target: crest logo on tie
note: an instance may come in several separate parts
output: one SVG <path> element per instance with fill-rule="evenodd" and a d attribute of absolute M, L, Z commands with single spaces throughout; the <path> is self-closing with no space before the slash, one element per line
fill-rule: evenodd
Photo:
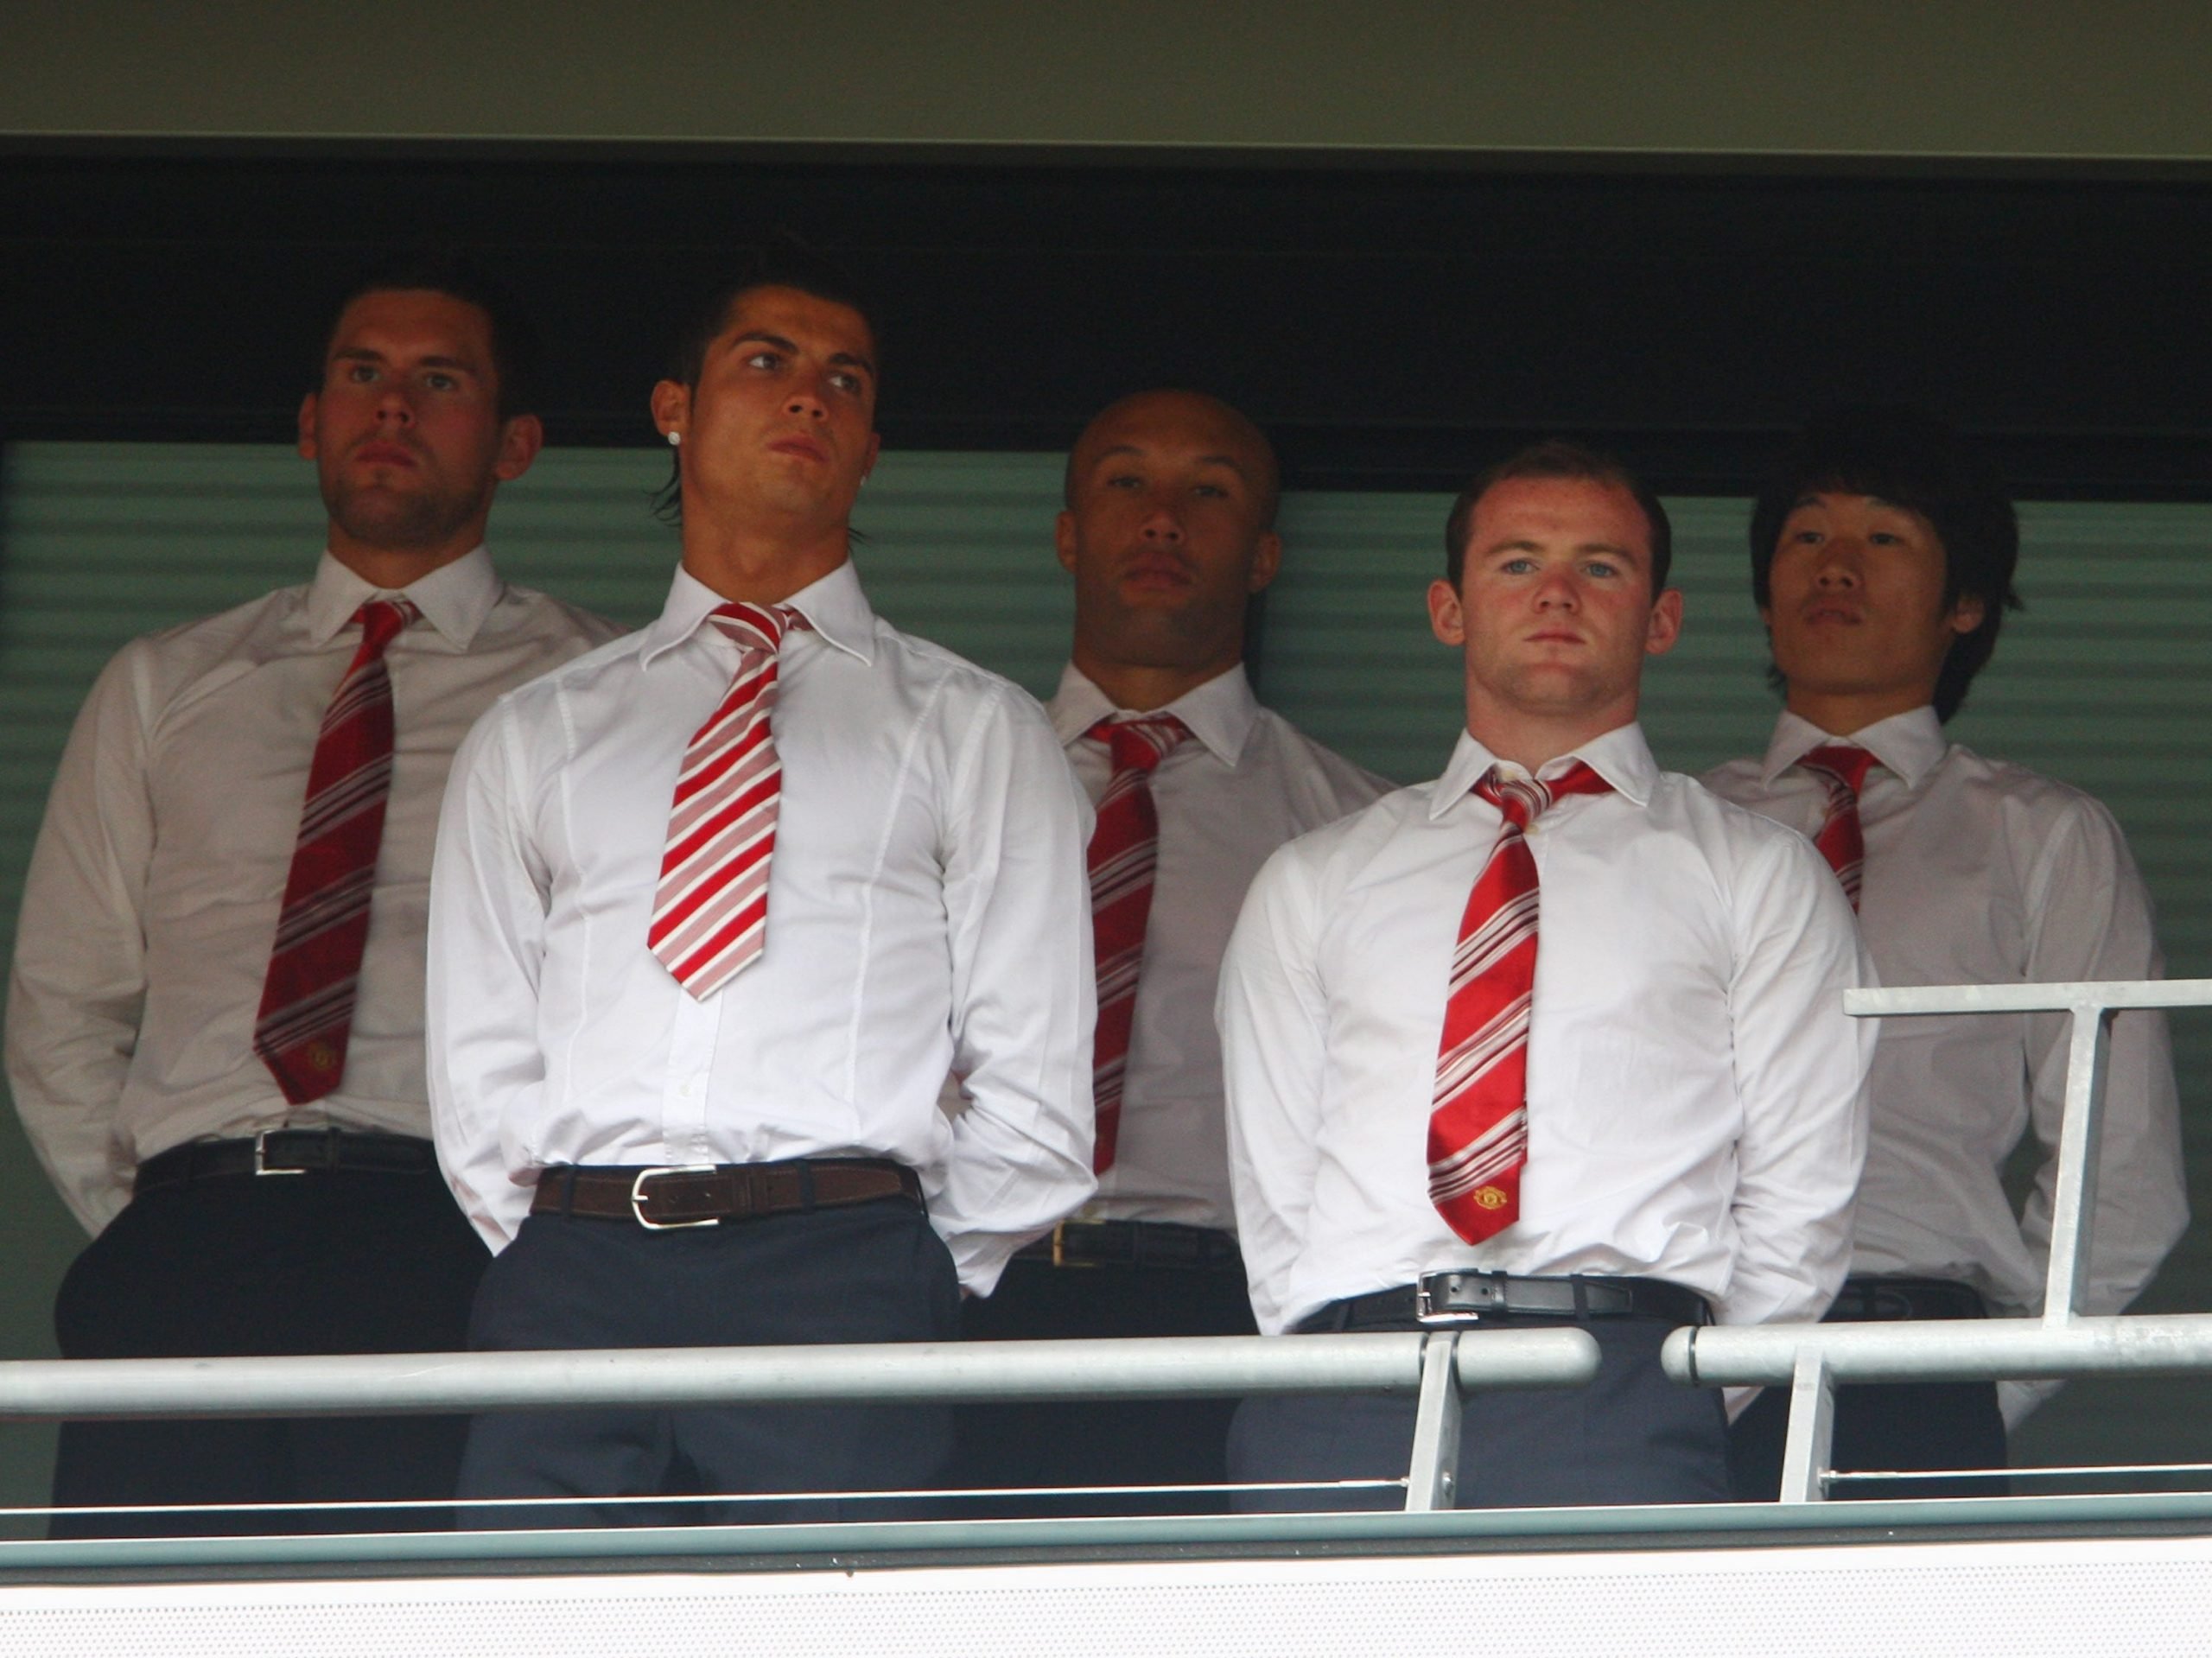
<path fill-rule="evenodd" d="M 304 1055 L 312 1068 L 318 1072 L 327 1072 L 336 1069 L 340 1062 L 338 1052 L 333 1045 L 326 1042 L 318 1041 L 309 1045 Z"/>
<path fill-rule="evenodd" d="M 1471 1194 L 1473 1201 L 1484 1210 L 1495 1210 L 1503 1207 L 1509 1201 L 1507 1194 L 1497 1185 L 1484 1185 Z"/>

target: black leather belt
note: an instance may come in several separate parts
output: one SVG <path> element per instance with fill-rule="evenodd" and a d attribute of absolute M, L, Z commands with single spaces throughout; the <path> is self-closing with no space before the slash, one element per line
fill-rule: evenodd
<path fill-rule="evenodd" d="M 1970 1286 L 1957 1281 L 1923 1278 L 1866 1276 L 1848 1278 L 1825 1318 L 1827 1322 L 1845 1322 L 1968 1319 L 1986 1318 L 1988 1310 L 1981 1295 Z"/>
<path fill-rule="evenodd" d="M 912 1169 L 885 1159 L 826 1159 L 739 1165 L 622 1166 L 553 1166 L 541 1172 L 531 1212 L 630 1222 L 649 1229 L 671 1229 L 902 1198 L 918 1205 L 925 1202 L 919 1177 Z"/>
<path fill-rule="evenodd" d="M 1188 1271 L 1243 1272 L 1243 1261 L 1236 1237 L 1226 1231 L 1175 1223 L 1108 1220 L 1100 1222 L 1063 1221 L 1049 1234 L 1019 1250 L 1017 1258 L 1047 1261 L 1055 1267 L 1081 1268 L 1109 1266 Z"/>
<path fill-rule="evenodd" d="M 251 1137 L 189 1141 L 147 1159 L 137 1170 L 135 1196 L 207 1179 L 247 1176 L 293 1176 L 312 1172 L 346 1172 L 412 1174 L 435 1172 L 437 1160 L 430 1141 L 416 1137 L 331 1128 L 270 1130 Z"/>
<path fill-rule="evenodd" d="M 1702 1296 L 1681 1286 L 1656 1279 L 1612 1276 L 1518 1277 L 1499 1273 L 1465 1271 L 1427 1274 L 1413 1285 L 1334 1301 L 1298 1324 L 1298 1333 L 1339 1332 L 1372 1327 L 1410 1328 L 1473 1324 L 1489 1315 L 1574 1318 L 1643 1318 L 1695 1326 L 1711 1322 L 1710 1308 Z"/>

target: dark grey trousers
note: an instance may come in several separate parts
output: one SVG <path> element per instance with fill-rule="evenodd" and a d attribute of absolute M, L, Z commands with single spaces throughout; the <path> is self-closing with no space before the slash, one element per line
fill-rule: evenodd
<path fill-rule="evenodd" d="M 1718 1390 L 1680 1387 L 1663 1376 L 1657 1356 L 1672 1326 L 1662 1320 L 1594 1319 L 1582 1324 L 1601 1347 L 1600 1373 L 1586 1388 L 1484 1394 L 1471 1398 L 1463 1412 L 1458 1507 L 1483 1508 L 1726 1502 L 1729 1493 L 1724 1407 Z M 1230 1440 L 1230 1477 L 1239 1483 L 1403 1477 L 1407 1474 L 1416 1406 L 1409 1396 L 1344 1394 L 1247 1400 L 1237 1410 Z M 1403 1491 L 1241 1493 L 1236 1505 L 1243 1511 L 1393 1509 L 1403 1506 Z M 1488 1329 L 1560 1327 L 1560 1319 L 1521 1317 L 1489 1320 L 1464 1334 L 1478 1342 Z"/>

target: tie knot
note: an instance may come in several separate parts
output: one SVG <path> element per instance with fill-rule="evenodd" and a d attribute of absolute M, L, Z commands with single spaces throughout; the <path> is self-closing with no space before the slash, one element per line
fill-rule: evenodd
<path fill-rule="evenodd" d="M 363 654 L 371 657 L 380 656 L 392 640 L 420 615 L 419 610 L 410 600 L 368 600 L 359 607 L 354 618 L 363 628 Z"/>
<path fill-rule="evenodd" d="M 1872 752 L 1854 745 L 1823 745 L 1808 751 L 1797 764 L 1822 778 L 1833 791 L 1840 786 L 1855 801 L 1863 790 L 1865 778 L 1876 760 Z"/>
<path fill-rule="evenodd" d="M 723 603 L 710 613 L 708 619 L 714 626 L 744 649 L 776 654 L 786 632 L 808 626 L 800 613 L 787 607 L 758 605 L 739 601 Z"/>
<path fill-rule="evenodd" d="M 1170 715 L 1155 715 L 1125 720 L 1108 718 L 1096 723 L 1086 734 L 1109 744 L 1113 770 L 1117 773 L 1132 770 L 1151 772 L 1171 749 L 1192 734 L 1181 718 Z"/>
<path fill-rule="evenodd" d="M 1561 796 L 1571 794 L 1600 794 L 1611 791 L 1611 785 L 1586 763 L 1577 760 L 1566 772 L 1549 779 L 1505 776 L 1494 764 L 1474 785 L 1477 795 L 1495 806 L 1514 825 L 1523 831 Z"/>

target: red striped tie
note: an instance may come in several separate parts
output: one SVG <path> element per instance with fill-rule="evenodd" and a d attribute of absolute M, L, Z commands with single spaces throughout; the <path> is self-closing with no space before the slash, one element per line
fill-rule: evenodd
<path fill-rule="evenodd" d="M 1514 1223 L 1520 1217 L 1520 1179 L 1528 1155 L 1527 1055 L 1538 936 L 1539 880 L 1524 830 L 1559 795 L 1608 793 L 1611 785 L 1580 761 L 1554 779 L 1507 778 L 1493 765 L 1476 785 L 1474 792 L 1499 809 L 1505 823 L 1472 889 L 1463 916 L 1450 977 L 1427 1139 L 1430 1197 L 1452 1229 L 1468 1243 L 1480 1242 Z"/>
<path fill-rule="evenodd" d="M 1821 781 L 1827 792 L 1826 816 L 1814 839 L 1816 847 L 1835 873 L 1855 912 L 1859 905 L 1865 849 L 1859 799 L 1867 774 L 1876 759 L 1866 749 L 1849 745 L 1827 745 L 1811 750 L 1796 762 Z"/>
<path fill-rule="evenodd" d="M 765 949 L 769 878 L 779 809 L 780 765 L 772 735 L 779 648 L 786 630 L 807 626 L 795 610 L 732 602 L 718 607 L 706 619 L 740 647 L 739 664 L 726 696 L 688 744 L 677 784 L 648 939 L 649 949 L 695 999 L 703 1001 L 756 960 Z"/>
<path fill-rule="evenodd" d="M 1099 802 L 1087 856 L 1093 915 L 1098 1007 L 1094 1046 L 1095 1172 L 1104 1173 L 1115 1162 L 1127 1058 L 1157 860 L 1158 822 L 1150 785 L 1151 772 L 1170 750 L 1191 734 L 1179 717 L 1163 715 L 1099 721 L 1084 734 L 1109 745 L 1112 776 Z"/>
<path fill-rule="evenodd" d="M 419 613 L 411 602 L 403 600 L 369 600 L 357 613 L 363 638 L 325 714 L 311 762 L 301 821 L 256 1023 L 253 1046 L 293 1105 L 305 1104 L 332 1093 L 343 1074 L 390 785 L 394 737 L 391 685 L 385 655 L 388 645 Z"/>

